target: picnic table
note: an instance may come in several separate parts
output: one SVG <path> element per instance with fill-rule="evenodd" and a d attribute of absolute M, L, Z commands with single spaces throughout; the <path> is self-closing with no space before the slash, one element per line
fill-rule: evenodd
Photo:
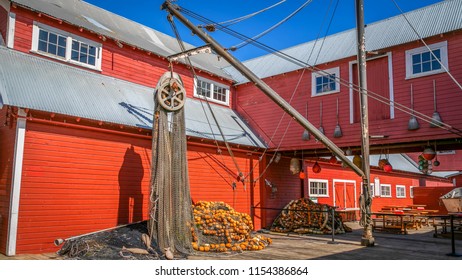
<path fill-rule="evenodd" d="M 384 211 L 379 212 L 374 212 L 370 213 L 376 218 L 373 218 L 373 230 L 393 231 L 397 231 L 402 234 L 407 234 L 408 232 L 407 230 L 411 228 L 417 229 L 420 225 L 420 221 L 415 218 L 419 215 L 415 213 L 406 213 L 404 212 L 400 213 Z"/>

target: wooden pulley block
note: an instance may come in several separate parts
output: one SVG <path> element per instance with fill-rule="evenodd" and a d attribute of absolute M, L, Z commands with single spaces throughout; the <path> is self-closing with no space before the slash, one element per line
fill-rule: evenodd
<path fill-rule="evenodd" d="M 180 110 L 184 106 L 186 99 L 186 94 L 185 90 L 180 81 L 174 78 L 169 78 L 164 81 L 160 85 L 157 90 L 157 101 L 161 107 L 168 111 L 176 111 Z"/>

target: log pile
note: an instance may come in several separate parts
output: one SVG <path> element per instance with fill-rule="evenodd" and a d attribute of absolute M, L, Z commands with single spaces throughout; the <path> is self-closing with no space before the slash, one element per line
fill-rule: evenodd
<path fill-rule="evenodd" d="M 326 204 L 320 204 L 312 202 L 309 198 L 302 198 L 297 200 L 293 200 L 285 207 L 274 221 L 271 227 L 271 231 L 284 233 L 293 232 L 301 234 L 332 234 L 332 211 L 333 207 Z M 341 217 L 338 213 L 335 213 L 334 218 L 334 228 L 335 234 L 342 234 L 352 230 L 344 224 Z"/>
<path fill-rule="evenodd" d="M 193 211 L 195 227 L 191 227 L 191 231 L 193 236 L 193 240 L 192 245 L 195 250 L 203 252 L 239 252 L 247 250 L 261 250 L 272 243 L 272 239 L 260 235 L 252 236 L 253 224 L 251 218 L 248 214 L 237 212 L 227 204 L 223 202 L 212 202 L 200 201 L 193 205 Z"/>

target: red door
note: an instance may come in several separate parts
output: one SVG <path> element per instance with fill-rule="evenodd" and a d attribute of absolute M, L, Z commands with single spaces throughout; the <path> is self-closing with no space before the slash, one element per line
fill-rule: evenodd
<path fill-rule="evenodd" d="M 356 197 L 357 196 L 356 191 L 356 183 L 353 181 L 335 181 L 334 179 L 334 199 L 335 205 L 333 206 L 339 207 L 337 208 L 341 210 L 346 209 L 352 209 L 357 208 Z"/>

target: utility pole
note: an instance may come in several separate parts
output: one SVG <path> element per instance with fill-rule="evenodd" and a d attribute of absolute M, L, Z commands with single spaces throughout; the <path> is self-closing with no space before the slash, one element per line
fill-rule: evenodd
<path fill-rule="evenodd" d="M 366 61 L 365 38 L 364 9 L 364 0 L 355 0 L 356 12 L 357 47 L 358 73 L 360 102 L 361 122 L 361 137 L 362 169 L 364 174 L 362 180 L 362 193 L 360 198 L 361 212 L 361 219 L 360 223 L 364 228 L 363 235 L 361 241 L 361 245 L 366 246 L 374 246 L 375 241 L 372 235 L 372 228 L 371 209 L 372 199 L 370 189 L 370 183 L 369 138 L 368 111 L 367 88 Z"/>

